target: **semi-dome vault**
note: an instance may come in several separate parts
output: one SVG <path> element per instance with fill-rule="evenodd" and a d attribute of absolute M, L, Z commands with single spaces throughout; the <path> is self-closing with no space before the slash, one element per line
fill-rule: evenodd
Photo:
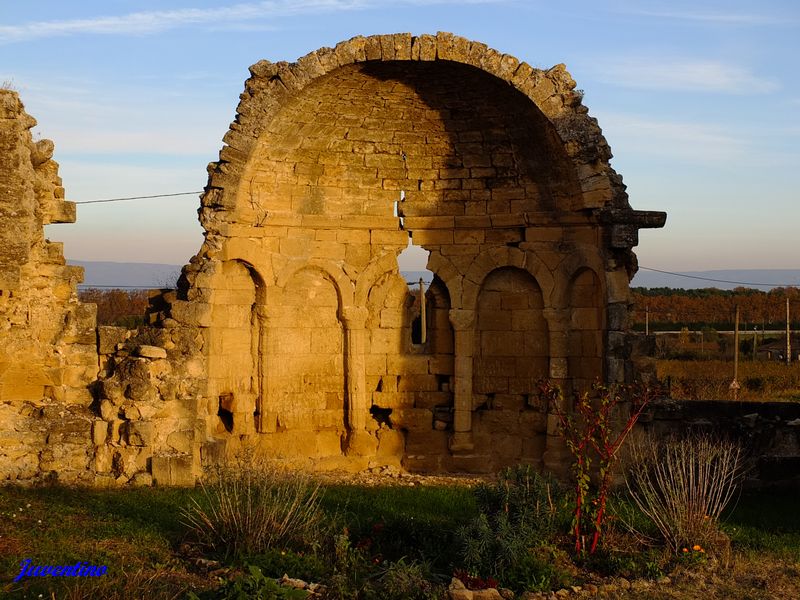
<path fill-rule="evenodd" d="M 597 377 L 611 382 L 631 379 L 626 339 L 630 279 L 636 270 L 637 229 L 664 226 L 665 214 L 631 210 L 621 179 L 609 166 L 610 150 L 563 64 L 543 72 L 480 43 L 443 33 L 415 37 L 409 34 L 357 37 L 291 62 L 253 64 L 218 162 L 212 163 L 199 214 L 205 233 L 204 245 L 183 271 L 178 290 L 153 299 L 149 329 L 100 360 L 104 368 L 95 389 L 92 470 L 127 480 L 139 472 L 165 483 L 192 482 L 202 463 L 241 449 L 320 467 L 362 468 L 374 464 L 401 464 L 412 471 L 490 470 L 521 461 L 561 470 L 568 460 L 536 391 L 538 380 L 549 377 L 567 388 L 585 388 Z M 399 272 L 397 257 L 410 243 L 428 252 L 427 269 L 434 274 L 421 296 Z"/>
<path fill-rule="evenodd" d="M 326 461 L 394 459 L 413 469 L 494 468 L 520 460 L 538 463 L 548 459 L 547 407 L 537 405 L 535 381 L 547 376 L 569 386 L 585 386 L 598 377 L 614 381 L 625 379 L 624 343 L 629 279 L 636 268 L 632 247 L 639 227 L 663 226 L 664 214 L 631 211 L 621 180 L 609 166 L 610 150 L 563 64 L 544 72 L 478 43 L 441 32 L 435 36 L 403 34 L 356 38 L 312 53 L 292 64 L 261 61 L 253 66 L 218 163 L 212 163 L 200 214 L 207 241 L 184 275 L 184 300 L 205 309 L 207 437 L 230 442 L 244 436 L 267 453 Z M 427 268 L 436 276 L 425 296 L 425 344 L 412 334 L 421 306 L 399 272 L 396 258 L 410 240 L 430 252 Z"/>

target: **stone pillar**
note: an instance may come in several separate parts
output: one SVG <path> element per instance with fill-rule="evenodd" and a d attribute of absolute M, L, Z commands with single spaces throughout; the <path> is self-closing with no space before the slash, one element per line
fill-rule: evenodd
<path fill-rule="evenodd" d="M 568 365 L 570 314 L 569 309 L 545 309 L 544 315 L 548 323 L 550 344 L 550 356 L 549 377 L 553 384 L 557 385 L 564 391 L 564 400 L 560 410 L 567 412 L 572 408 L 568 405 L 572 390 Z M 559 430 L 559 419 L 552 411 L 552 407 L 547 408 L 547 435 L 543 463 L 547 470 L 556 474 L 563 475 L 567 473 L 571 461 L 569 451 Z"/>
<path fill-rule="evenodd" d="M 344 334 L 345 355 L 344 360 L 347 399 L 346 408 L 346 420 L 348 429 L 347 454 L 361 456 L 374 455 L 378 441 L 366 431 L 367 417 L 369 409 L 369 400 L 366 388 L 366 362 L 365 358 L 367 309 L 363 307 L 350 306 L 342 308 L 341 317 L 345 329 Z"/>
<path fill-rule="evenodd" d="M 559 385 L 567 391 L 570 376 L 568 362 L 569 350 L 568 339 L 570 324 L 570 311 L 566 309 L 544 309 L 543 314 L 548 323 L 549 339 L 549 351 L 550 355 L 548 376 L 553 383 Z"/>
<path fill-rule="evenodd" d="M 473 377 L 473 357 L 475 314 L 475 310 L 451 309 L 448 314 L 453 327 L 455 347 L 454 372 L 455 385 L 454 396 L 454 433 L 450 441 L 450 449 L 452 453 L 471 453 L 474 447 L 472 435 L 472 421 L 473 399 L 472 389 Z"/>
<path fill-rule="evenodd" d="M 257 346 L 258 350 L 254 365 L 258 384 L 256 400 L 256 410 L 258 414 L 255 424 L 256 433 L 275 433 L 277 422 L 277 416 L 270 402 L 274 396 L 270 388 L 271 378 L 268 371 L 269 367 L 269 352 L 268 339 L 270 328 L 270 317 L 266 305 L 257 304 L 255 308 L 256 321 L 254 335 L 258 335 Z"/>

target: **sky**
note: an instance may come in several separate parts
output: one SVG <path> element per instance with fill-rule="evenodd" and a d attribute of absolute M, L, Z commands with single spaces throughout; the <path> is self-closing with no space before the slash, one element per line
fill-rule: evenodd
<path fill-rule="evenodd" d="M 417 34 L 447 31 L 484 43 L 541 69 L 565 62 L 615 154 L 611 165 L 624 177 L 633 209 L 667 211 L 666 228 L 642 231 L 636 252 L 642 266 L 680 272 L 713 269 L 791 269 L 800 267 L 798 172 L 800 168 L 800 85 L 797 60 L 800 55 L 800 4 L 795 1 L 679 0 L 544 1 L 498 0 L 272 0 L 268 1 L 42 0 L 31 2 L 0 0 L 0 83 L 18 91 L 29 113 L 39 121 L 33 136 L 53 139 L 68 200 L 79 201 L 203 190 L 207 178 L 206 165 L 217 158 L 251 64 L 261 59 L 292 61 L 312 51 L 358 35 L 403 32 Z M 48 238 L 64 242 L 67 259 L 184 264 L 201 246 L 202 232 L 197 220 L 198 195 L 78 206 L 78 223 L 47 226 Z"/>

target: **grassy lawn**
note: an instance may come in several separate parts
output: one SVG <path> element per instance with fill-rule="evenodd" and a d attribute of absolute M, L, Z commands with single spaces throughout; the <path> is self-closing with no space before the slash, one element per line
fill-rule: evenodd
<path fill-rule="evenodd" d="M 220 580 L 247 562 L 264 564 L 270 557 L 235 557 L 223 562 L 221 571 L 196 566 L 198 555 L 187 552 L 188 530 L 181 522 L 180 512 L 193 498 L 204 501 L 200 490 L 153 488 L 99 490 L 56 486 L 30 487 L 0 486 L 0 598 L 183 598 L 190 589 L 199 594 L 219 586 Z M 350 540 L 352 554 L 383 565 L 396 561 L 425 565 L 426 576 L 446 582 L 459 565 L 459 541 L 455 532 L 476 517 L 477 506 L 473 490 L 464 486 L 380 486 L 328 485 L 322 489 L 321 506 L 331 526 L 329 535 Z M 727 568 L 712 562 L 685 568 L 671 562 L 672 584 L 658 589 L 621 591 L 614 598 L 743 598 L 800 597 L 800 553 L 800 513 L 796 507 L 796 494 L 787 491 L 744 494 L 726 518 L 723 530 L 732 538 L 733 558 Z M 29 578 L 14 584 L 22 560 L 28 558 L 40 565 L 65 565 L 80 561 L 108 567 L 108 574 L 98 578 Z M 548 547 L 546 560 L 563 560 L 566 550 L 555 546 L 566 538 Z M 573 583 L 580 584 L 595 577 L 585 569 L 572 571 Z M 320 548 L 319 572 L 328 573 L 332 559 Z M 382 573 L 380 565 L 367 578 Z M 204 558 L 221 559 L 208 552 Z"/>
<path fill-rule="evenodd" d="M 57 486 L 39 487 L 1 486 L 0 494 L 0 596 L 36 598 L 41 592 L 46 598 L 54 590 L 58 597 L 80 598 L 90 588 L 87 598 L 102 592 L 109 597 L 136 598 L 136 591 L 147 589 L 149 598 L 180 598 L 186 590 L 202 590 L 215 586 L 216 580 L 200 570 L 180 550 L 188 534 L 178 512 L 194 498 L 203 504 L 204 498 L 199 490 L 174 488 L 89 489 Z M 376 537 L 372 550 L 394 560 L 413 553 L 415 557 L 447 570 L 453 547 L 455 529 L 473 515 L 475 507 L 470 489 L 461 486 L 367 487 L 336 485 L 322 489 L 321 506 L 331 520 L 333 532 L 347 530 L 354 543 Z M 20 563 L 28 557 L 36 565 L 71 565 L 80 561 L 108 567 L 108 575 L 98 579 L 74 578 L 28 578 L 16 584 L 12 581 L 20 571 Z M 380 540 L 372 533 L 376 525 L 381 529 Z"/>
<path fill-rule="evenodd" d="M 153 597 L 172 597 L 182 589 L 209 584 L 187 571 L 175 552 L 185 532 L 178 519 L 178 507 L 185 505 L 194 491 L 182 489 L 117 489 L 103 490 L 55 486 L 33 488 L 6 486 L 0 489 L 0 589 L 14 597 L 37 598 L 40 593 L 49 598 L 49 591 L 58 591 L 58 597 L 81 597 L 80 592 L 73 596 L 66 594 L 70 587 L 117 587 L 121 598 L 126 591 L 148 582 L 156 593 Z M 96 580 L 62 578 L 28 579 L 24 586 L 10 582 L 20 571 L 20 562 L 28 558 L 36 565 L 73 565 L 79 561 L 108 567 L 108 574 Z"/>

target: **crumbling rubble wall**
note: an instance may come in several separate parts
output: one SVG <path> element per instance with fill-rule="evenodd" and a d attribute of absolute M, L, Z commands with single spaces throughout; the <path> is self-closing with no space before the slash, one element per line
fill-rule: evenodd
<path fill-rule="evenodd" d="M 79 303 L 75 286 L 82 280 L 82 268 L 65 265 L 61 244 L 48 241 L 44 234 L 44 224 L 75 222 L 75 204 L 65 200 L 57 163 L 52 160 L 54 146 L 50 140 L 34 141 L 30 130 L 37 122 L 25 112 L 17 93 L 0 88 L 0 480 L 28 479 L 52 475 L 68 481 L 90 481 L 92 400 L 88 385 L 97 378 L 99 365 L 96 344 L 96 314 L 94 305 Z"/>

